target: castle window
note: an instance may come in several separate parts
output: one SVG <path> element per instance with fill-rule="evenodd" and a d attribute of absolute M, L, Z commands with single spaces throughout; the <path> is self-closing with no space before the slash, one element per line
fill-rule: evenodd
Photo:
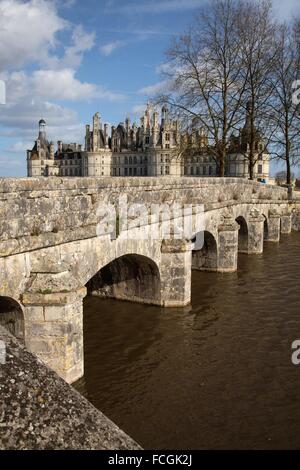
<path fill-rule="evenodd" d="M 135 155 L 134 160 L 134 164 L 137 164 L 137 157 Z"/>
<path fill-rule="evenodd" d="M 211 177 L 212 173 L 212 168 L 213 167 L 209 166 L 209 174 Z"/>
<path fill-rule="evenodd" d="M 129 175 L 128 174 L 128 170 L 129 169 L 125 168 L 125 176 Z"/>
<path fill-rule="evenodd" d="M 129 168 L 129 176 L 132 176 L 132 168 Z"/>
<path fill-rule="evenodd" d="M 170 144 L 166 144 L 166 149 L 170 149 Z"/>
<path fill-rule="evenodd" d="M 188 173 L 187 167 L 184 167 L 184 175 L 187 175 Z"/>
<path fill-rule="evenodd" d="M 166 141 L 169 142 L 170 140 L 170 135 L 168 132 L 166 135 Z"/>
<path fill-rule="evenodd" d="M 146 137 L 145 139 L 145 143 L 148 144 L 149 144 L 150 140 L 149 137 Z"/>
<path fill-rule="evenodd" d="M 130 155 L 129 160 L 129 164 L 132 164 L 132 157 Z"/>
<path fill-rule="evenodd" d="M 128 164 L 128 157 L 126 155 L 125 160 L 125 164 Z"/>
<path fill-rule="evenodd" d="M 195 168 L 191 167 L 191 173 L 190 173 L 193 177 L 194 173 L 194 169 Z"/>
<path fill-rule="evenodd" d="M 134 176 L 137 176 L 137 169 L 135 168 L 134 167 L 133 172 Z"/>
<path fill-rule="evenodd" d="M 263 169 L 262 165 L 258 165 L 258 174 L 262 174 L 263 173 Z"/>
<path fill-rule="evenodd" d="M 165 171 L 166 171 L 166 175 L 169 175 L 170 174 L 170 170 L 169 166 L 166 166 Z"/>

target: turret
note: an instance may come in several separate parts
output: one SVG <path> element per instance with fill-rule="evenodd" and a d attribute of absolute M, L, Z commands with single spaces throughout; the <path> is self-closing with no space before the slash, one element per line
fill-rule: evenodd
<path fill-rule="evenodd" d="M 55 154 L 54 146 L 54 142 L 50 142 L 50 159 L 53 160 L 54 160 L 54 152 Z"/>
<path fill-rule="evenodd" d="M 137 143 L 137 133 L 138 131 L 136 123 L 134 123 L 132 127 L 132 144 L 134 148 L 136 147 Z"/>
<path fill-rule="evenodd" d="M 104 145 L 106 149 L 109 148 L 108 133 L 108 125 L 106 122 L 104 125 Z"/>
<path fill-rule="evenodd" d="M 162 110 L 161 111 L 161 124 L 162 128 L 164 128 L 168 121 L 168 110 L 166 106 L 163 106 Z"/>
<path fill-rule="evenodd" d="M 153 146 L 155 147 L 158 141 L 159 133 L 158 115 L 157 111 L 156 113 L 155 111 L 153 114 L 153 123 L 152 136 Z"/>
<path fill-rule="evenodd" d="M 151 124 L 150 113 L 150 104 L 148 101 L 147 106 L 145 113 L 145 118 L 144 123 L 145 129 L 146 129 L 150 128 Z"/>
<path fill-rule="evenodd" d="M 86 129 L 85 144 L 85 149 L 86 151 L 90 151 L 90 136 L 91 138 L 90 129 L 90 125 L 86 125 Z"/>
<path fill-rule="evenodd" d="M 39 139 L 42 140 L 46 140 L 46 123 L 44 119 L 41 119 L 39 122 Z"/>
<path fill-rule="evenodd" d="M 126 144 L 127 148 L 130 148 L 131 141 L 130 124 L 130 119 L 128 116 L 125 121 L 126 140 Z"/>
<path fill-rule="evenodd" d="M 201 148 L 203 148 L 207 146 L 207 137 L 203 128 L 201 127 L 199 134 L 199 143 Z"/>
<path fill-rule="evenodd" d="M 93 116 L 93 151 L 96 151 L 98 148 L 98 143 L 99 139 L 98 139 L 100 128 L 100 116 L 98 112 Z"/>

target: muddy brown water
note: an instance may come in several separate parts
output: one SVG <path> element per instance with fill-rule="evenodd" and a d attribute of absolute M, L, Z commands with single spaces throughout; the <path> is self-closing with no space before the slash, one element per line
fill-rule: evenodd
<path fill-rule="evenodd" d="M 192 272 L 192 305 L 184 309 L 162 309 L 158 307 L 87 297 L 84 306 L 85 376 L 74 385 L 89 400 L 145 448 L 200 449 L 300 449 L 300 366 L 294 366 L 291 361 L 291 343 L 300 337 L 300 232 L 283 237 L 279 244 L 266 243 L 264 254 L 254 256 L 240 255 L 238 271 L 232 274 Z"/>

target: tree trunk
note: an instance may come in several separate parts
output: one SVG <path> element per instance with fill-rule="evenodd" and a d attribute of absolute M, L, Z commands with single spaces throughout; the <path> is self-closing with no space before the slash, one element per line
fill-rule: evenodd
<path fill-rule="evenodd" d="M 290 154 L 290 149 L 289 130 L 288 110 L 286 110 L 285 123 L 285 150 L 286 170 L 286 182 L 289 186 L 291 183 L 291 173 Z"/>
<path fill-rule="evenodd" d="M 249 164 L 249 179 L 252 180 L 254 179 L 254 170 L 253 159 L 250 155 Z"/>
<path fill-rule="evenodd" d="M 289 155 L 287 155 L 286 160 L 286 182 L 289 186 L 291 183 L 291 167 L 290 162 Z"/>
<path fill-rule="evenodd" d="M 224 177 L 225 175 L 225 168 L 226 154 L 226 150 L 222 150 L 220 153 L 219 157 L 218 168 L 218 176 L 220 177 Z"/>

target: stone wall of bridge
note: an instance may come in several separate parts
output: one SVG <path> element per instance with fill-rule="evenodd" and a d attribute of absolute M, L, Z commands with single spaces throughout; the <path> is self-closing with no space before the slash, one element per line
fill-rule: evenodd
<path fill-rule="evenodd" d="M 226 273 L 237 270 L 238 252 L 253 254 L 262 253 L 264 241 L 278 242 L 281 234 L 299 228 L 300 210 L 297 203 L 289 198 L 287 189 L 236 179 L 211 178 L 207 179 L 136 178 L 126 179 L 55 178 L 39 179 L 0 179 L 0 298 L 13 299 L 20 308 L 17 318 L 19 335 L 23 338 L 27 347 L 70 383 L 83 375 L 83 360 L 82 301 L 88 290 L 91 294 L 160 305 L 167 307 L 183 307 L 191 301 L 191 269 L 210 270 Z M 122 232 L 113 240 L 109 234 L 98 236 L 96 228 L 99 221 L 98 206 L 104 202 L 116 206 L 120 197 L 126 195 L 129 203 L 144 203 L 148 209 L 153 204 L 191 204 L 204 206 L 204 224 L 194 225 L 191 239 L 140 239 L 133 236 L 133 230 L 126 238 Z M 203 246 L 199 247 L 195 240 L 204 229 Z M 20 314 L 23 319 L 23 331 L 20 332 Z M 10 312 L 3 312 L 6 316 L 11 321 Z"/>
<path fill-rule="evenodd" d="M 179 202 L 183 204 L 204 204 L 206 209 L 216 205 L 221 207 L 238 202 L 242 203 L 272 201 L 288 201 L 288 190 L 245 180 L 228 178 L 187 178 L 175 179 L 167 178 L 50 178 L 0 179 L 0 256 L 6 256 L 92 237 L 96 235 L 97 216 L 96 212 L 99 204 L 106 203 L 117 204 L 119 199 L 120 195 L 127 195 L 129 203 L 159 204 Z"/>

